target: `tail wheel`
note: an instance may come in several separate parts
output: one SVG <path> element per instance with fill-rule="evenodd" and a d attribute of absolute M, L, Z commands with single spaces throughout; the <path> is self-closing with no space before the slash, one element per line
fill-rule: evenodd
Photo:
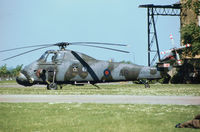
<path fill-rule="evenodd" d="M 50 90 L 57 90 L 57 84 L 55 83 L 49 83 L 51 84 L 47 85 L 47 89 Z"/>
<path fill-rule="evenodd" d="M 149 83 L 145 83 L 144 86 L 145 84 L 145 88 L 150 88 L 150 87 Z"/>

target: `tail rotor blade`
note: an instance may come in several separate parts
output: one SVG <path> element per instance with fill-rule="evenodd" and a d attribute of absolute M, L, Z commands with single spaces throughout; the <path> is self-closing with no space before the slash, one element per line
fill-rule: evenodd
<path fill-rule="evenodd" d="M 184 45 L 177 49 L 177 50 L 180 49 L 191 47 L 191 44 L 187 44 L 185 45 Z"/>
<path fill-rule="evenodd" d="M 176 47 L 174 41 L 172 34 L 170 34 L 170 37 L 173 47 Z"/>
<path fill-rule="evenodd" d="M 180 66 L 182 65 L 182 60 L 180 58 L 179 54 L 176 52 L 175 51 L 176 55 L 177 64 Z"/>
<path fill-rule="evenodd" d="M 175 48 L 168 50 L 160 52 L 162 55 L 167 54 L 173 51 L 177 51 L 181 49 L 191 47 L 191 44 L 187 44 L 183 46 L 182 46 L 179 48 Z"/>
<path fill-rule="evenodd" d="M 183 46 L 186 48 L 191 47 L 191 44 L 187 44 Z"/>
<path fill-rule="evenodd" d="M 167 51 L 162 51 L 161 53 L 162 55 L 167 54 L 173 51 L 174 50 L 165 50 Z"/>
<path fill-rule="evenodd" d="M 185 45 L 184 45 L 178 48 L 173 48 L 177 51 L 182 50 L 182 49 L 191 47 L 191 44 L 187 44 Z"/>

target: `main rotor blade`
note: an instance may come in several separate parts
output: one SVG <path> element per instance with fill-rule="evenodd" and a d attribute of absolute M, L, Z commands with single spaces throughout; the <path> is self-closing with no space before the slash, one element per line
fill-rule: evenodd
<path fill-rule="evenodd" d="M 27 46 L 15 48 L 4 50 L 0 50 L 0 52 L 4 52 L 17 50 L 21 49 L 30 48 L 36 47 L 49 46 L 60 46 L 65 45 L 63 46 L 72 45 L 86 45 L 84 44 L 89 45 L 105 45 L 120 46 L 128 46 L 124 44 L 117 44 L 111 43 L 107 43 L 93 42 L 70 42 L 72 43 L 64 42 L 60 42 L 62 43 L 50 44 L 45 44 L 39 45 Z"/>
<path fill-rule="evenodd" d="M 104 47 L 91 45 L 83 44 L 79 46 L 83 46 L 92 47 L 98 48 L 111 50 L 125 53 L 130 53 L 130 52 L 122 50 L 115 49 L 111 48 Z"/>
<path fill-rule="evenodd" d="M 27 46 L 16 48 L 5 50 L 1 50 L 0 52 L 4 52 L 16 50 L 28 48 L 38 47 L 45 46 L 54 46 L 54 44 L 44 44 L 42 45 L 37 45 L 31 46 Z"/>
<path fill-rule="evenodd" d="M 85 45 L 83 44 L 92 45 L 106 45 L 119 46 L 128 46 L 124 44 L 117 44 L 111 43 L 107 43 L 93 42 L 73 42 L 68 44 L 73 45 Z"/>
<path fill-rule="evenodd" d="M 44 46 L 46 47 L 42 47 L 30 50 L 16 55 L 10 57 L 3 60 L 1 61 L 5 61 L 16 57 L 19 56 L 32 52 L 38 50 L 50 47 L 51 46 Z M 55 45 L 50 45 L 53 46 Z"/>

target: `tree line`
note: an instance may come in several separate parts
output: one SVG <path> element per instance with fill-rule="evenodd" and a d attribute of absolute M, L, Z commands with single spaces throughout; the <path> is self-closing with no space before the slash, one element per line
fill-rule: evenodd
<path fill-rule="evenodd" d="M 2 66 L 0 66 L 0 80 L 13 78 L 17 76 L 21 70 L 23 65 L 18 65 L 14 68 L 8 69 L 7 65 L 6 64 Z"/>

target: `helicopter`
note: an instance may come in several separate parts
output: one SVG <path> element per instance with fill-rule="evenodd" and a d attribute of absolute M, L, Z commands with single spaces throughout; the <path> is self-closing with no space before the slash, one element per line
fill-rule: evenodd
<path fill-rule="evenodd" d="M 58 46 L 60 50 L 47 50 L 40 58 L 28 65 L 24 67 L 16 78 L 16 82 L 21 85 L 26 86 L 31 86 L 36 84 L 47 85 L 47 90 L 54 90 L 58 89 L 58 84 L 62 90 L 62 84 L 82 85 L 87 84 L 91 84 L 97 87 L 97 83 L 115 82 L 128 81 L 140 80 L 144 79 L 148 80 L 159 79 L 170 69 L 174 63 L 181 65 L 179 62 L 180 60 L 178 52 L 180 50 L 191 45 L 184 46 L 178 49 L 176 47 L 166 52 L 170 54 L 164 57 L 156 66 L 148 67 L 150 66 L 143 66 L 135 64 L 127 64 L 118 62 L 114 62 L 99 60 L 96 59 L 83 53 L 81 53 L 71 50 L 66 49 L 67 46 L 72 45 L 84 46 L 105 49 L 119 52 L 128 53 L 130 52 L 122 50 L 111 48 L 104 47 L 100 45 L 119 46 L 128 46 L 124 44 L 103 43 L 95 42 L 71 42 L 73 43 L 65 42 L 59 42 L 61 43 L 29 46 L 22 47 L 0 51 L 1 52 L 6 52 L 21 49 L 38 47 L 36 48 L 5 59 L 3 61 L 34 51 L 39 50 L 53 46 Z M 149 83 L 144 81 L 145 87 L 149 88 L 150 87 Z"/>

